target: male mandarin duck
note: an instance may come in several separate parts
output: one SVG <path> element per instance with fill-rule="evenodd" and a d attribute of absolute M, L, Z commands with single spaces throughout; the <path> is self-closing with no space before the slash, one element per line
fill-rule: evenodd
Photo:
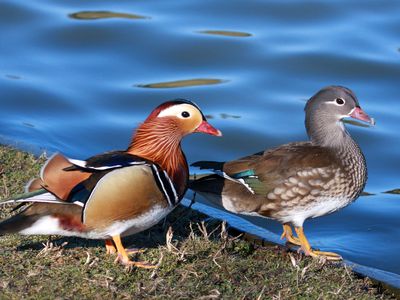
<path fill-rule="evenodd" d="M 359 196 L 365 186 L 367 178 L 367 170 L 365 158 L 361 150 L 345 128 L 342 119 L 346 117 L 350 117 L 374 124 L 374 120 L 361 109 L 354 93 L 349 89 L 339 86 L 330 86 L 321 90 L 308 101 L 305 107 L 305 125 L 310 141 L 290 143 L 229 162 L 218 162 L 202 161 L 194 163 L 193 166 L 214 170 L 214 174 L 203 177 L 191 182 L 188 187 L 209 199 L 222 204 L 226 210 L 240 214 L 254 215 L 274 219 L 283 224 L 282 238 L 286 238 L 289 242 L 301 247 L 305 254 L 314 257 L 323 256 L 330 260 L 340 260 L 341 256 L 335 253 L 318 251 L 312 249 L 303 231 L 303 224 L 306 219 L 313 218 L 328 214 L 347 206 Z M 297 237 L 293 235 L 291 224 L 295 229 Z"/>
<path fill-rule="evenodd" d="M 117 252 L 117 260 L 126 265 L 148 268 L 154 267 L 146 263 L 131 261 L 128 256 L 129 252 L 121 243 L 121 237 L 138 233 L 155 225 L 177 206 L 187 189 L 188 179 L 188 165 L 181 147 L 181 140 L 185 135 L 196 132 L 202 132 L 221 137 L 221 132 L 210 125 L 200 110 L 194 103 L 184 100 L 176 100 L 163 103 L 157 107 L 137 129 L 127 150 L 123 151 L 114 151 L 94 156 L 84 161 L 69 159 L 59 154 L 52 156 L 42 168 L 40 178 L 28 183 L 27 190 L 30 194 L 1 203 L 32 203 L 19 213 L 0 223 L 0 235 L 8 233 L 33 234 L 53 234 L 106 240 L 106 249 L 109 254 Z"/>

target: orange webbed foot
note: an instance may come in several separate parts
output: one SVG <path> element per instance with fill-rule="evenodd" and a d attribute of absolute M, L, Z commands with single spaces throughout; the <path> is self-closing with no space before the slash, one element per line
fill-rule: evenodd
<path fill-rule="evenodd" d="M 128 256 L 125 256 L 120 253 L 118 253 L 117 257 L 114 262 L 118 262 L 128 267 L 134 267 L 148 269 L 154 269 L 158 267 L 145 261 L 134 261 L 130 260 Z"/>
<path fill-rule="evenodd" d="M 116 259 L 115 262 L 119 262 L 124 265 L 130 267 L 135 267 L 147 269 L 152 269 L 156 268 L 156 266 L 144 261 L 132 261 L 129 257 L 128 255 L 131 254 L 141 253 L 145 251 L 142 249 L 130 248 L 132 249 L 125 249 L 122 244 L 121 239 L 119 235 L 113 237 L 113 240 L 117 249 L 118 254 Z"/>
<path fill-rule="evenodd" d="M 304 251 L 305 255 L 310 256 L 316 258 L 320 258 L 318 257 L 324 258 L 330 261 L 339 261 L 343 259 L 340 255 L 332 252 L 328 252 L 313 250 L 310 245 L 305 235 L 302 227 L 295 227 L 296 232 L 301 243 L 301 249 Z"/>
<path fill-rule="evenodd" d="M 320 258 L 325 258 L 330 261 L 340 261 L 344 259 L 338 254 L 333 252 L 331 252 L 319 251 L 311 249 L 307 252 L 303 250 L 306 254 L 307 255 L 316 258 L 322 257 Z"/>

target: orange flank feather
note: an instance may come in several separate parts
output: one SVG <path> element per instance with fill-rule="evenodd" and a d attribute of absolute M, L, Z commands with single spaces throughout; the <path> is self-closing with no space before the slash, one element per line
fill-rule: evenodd
<path fill-rule="evenodd" d="M 43 187 L 61 199 L 66 200 L 73 187 L 84 180 L 88 178 L 91 174 L 86 172 L 80 171 L 64 171 L 64 169 L 72 165 L 62 154 L 56 154 L 49 159 L 42 169 L 41 174 L 41 178 L 44 184 Z"/>

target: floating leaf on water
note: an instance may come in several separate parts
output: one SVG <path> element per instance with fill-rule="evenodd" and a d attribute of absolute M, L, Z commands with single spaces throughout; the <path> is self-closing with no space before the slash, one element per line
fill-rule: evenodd
<path fill-rule="evenodd" d="M 136 85 L 137 87 L 148 88 L 171 88 L 188 87 L 193 86 L 208 85 L 219 84 L 227 81 L 225 81 L 220 79 L 189 79 L 187 80 L 181 80 L 175 81 L 165 82 L 146 84 L 142 84 Z"/>
<path fill-rule="evenodd" d="M 74 19 L 85 20 L 94 20 L 98 19 L 115 18 L 136 19 L 149 19 L 150 17 L 140 15 L 125 13 L 121 13 L 105 11 L 82 11 L 75 13 L 69 14 L 69 17 Z"/>
<path fill-rule="evenodd" d="M 386 191 L 383 193 L 394 194 L 400 194 L 400 189 L 394 189 L 392 190 Z"/>
<path fill-rule="evenodd" d="M 231 31 L 217 30 L 207 30 L 203 31 L 199 31 L 199 33 L 205 34 L 218 35 L 234 37 L 248 37 L 252 36 L 252 34 L 244 32 Z"/>
<path fill-rule="evenodd" d="M 361 196 L 371 196 L 375 195 L 375 194 L 367 192 L 366 193 L 365 191 L 361 193 Z"/>

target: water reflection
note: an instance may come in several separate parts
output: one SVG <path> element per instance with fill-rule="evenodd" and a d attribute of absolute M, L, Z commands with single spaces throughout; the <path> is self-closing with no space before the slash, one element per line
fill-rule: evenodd
<path fill-rule="evenodd" d="M 69 14 L 69 17 L 74 19 L 85 20 L 94 20 L 98 19 L 115 18 L 136 19 L 150 19 L 150 17 L 140 15 L 124 13 L 111 12 L 107 11 L 84 11 L 80 12 Z"/>
<path fill-rule="evenodd" d="M 23 125 L 27 127 L 33 128 L 36 126 L 32 124 L 27 122 L 22 122 Z"/>
<path fill-rule="evenodd" d="M 6 74 L 5 77 L 9 79 L 18 80 L 23 78 L 17 75 Z"/>
<path fill-rule="evenodd" d="M 221 119 L 237 119 L 242 117 L 238 115 L 234 115 L 225 113 L 220 113 L 219 116 Z M 214 115 L 206 115 L 206 118 L 209 119 L 213 119 L 218 118 Z"/>
<path fill-rule="evenodd" d="M 186 80 L 180 80 L 176 81 L 164 82 L 145 84 L 142 84 L 136 85 L 137 87 L 148 88 L 173 88 L 186 87 L 195 86 L 208 85 L 219 84 L 224 82 L 228 82 L 226 80 L 216 79 L 190 79 Z"/>
<path fill-rule="evenodd" d="M 357 121 L 344 119 L 343 122 L 349 124 L 360 127 L 366 127 L 364 128 L 372 127 L 373 127 L 373 126 L 366 124 Z"/>
<path fill-rule="evenodd" d="M 198 33 L 214 35 L 219 35 L 233 37 L 248 37 L 252 36 L 252 34 L 244 32 L 233 31 L 215 30 L 207 30 L 203 31 L 198 31 Z"/>

